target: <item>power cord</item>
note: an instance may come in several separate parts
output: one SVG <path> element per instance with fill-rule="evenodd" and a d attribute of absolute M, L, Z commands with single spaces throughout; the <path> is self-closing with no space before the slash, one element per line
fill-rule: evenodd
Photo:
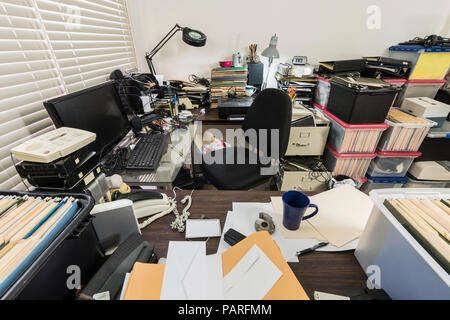
<path fill-rule="evenodd" d="M 206 87 L 208 87 L 210 86 L 210 82 L 207 78 L 201 77 L 199 77 L 194 74 L 190 74 L 188 78 L 190 82 L 191 82 L 202 85 Z"/>

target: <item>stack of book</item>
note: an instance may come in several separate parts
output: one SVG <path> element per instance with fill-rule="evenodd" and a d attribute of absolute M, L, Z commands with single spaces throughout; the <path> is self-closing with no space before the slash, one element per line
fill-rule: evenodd
<path fill-rule="evenodd" d="M 245 87 L 247 84 L 247 71 L 246 67 L 238 67 L 222 68 L 218 68 L 212 69 L 211 74 L 211 107 L 217 107 L 218 103 L 218 99 L 221 97 L 226 97 L 230 93 L 237 94 L 235 95 L 241 96 L 245 95 Z"/>

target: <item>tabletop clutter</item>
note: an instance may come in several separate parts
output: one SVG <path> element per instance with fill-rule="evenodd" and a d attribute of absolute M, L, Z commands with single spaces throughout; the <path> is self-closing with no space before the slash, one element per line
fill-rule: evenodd
<path fill-rule="evenodd" d="M 233 202 L 222 229 L 219 219 L 191 219 L 189 209 L 193 198 L 187 196 L 180 201 L 186 206 L 180 215 L 177 209 L 177 199 L 166 194 L 144 199 L 134 197 L 129 186 L 120 181 L 106 186 L 107 196 L 100 195 L 101 202 L 108 202 L 107 209 L 95 207 L 91 197 L 58 188 L 59 193 L 0 191 L 0 297 L 17 296 L 39 269 L 39 263 L 52 256 L 54 250 L 70 237 L 79 237 L 86 228 L 100 229 L 100 212 L 127 212 L 125 223 L 115 223 L 111 228 L 127 228 L 127 237 L 133 233 L 136 238 L 135 257 L 126 263 L 116 262 L 118 254 L 124 254 L 122 234 L 118 245 L 108 252 L 102 252 L 103 271 L 108 268 L 117 272 L 111 281 L 105 277 L 101 289 L 114 282 L 116 290 L 86 293 L 82 298 L 174 300 L 310 299 L 288 263 L 302 263 L 302 256 L 312 251 L 335 252 L 354 250 L 356 259 L 367 274 L 373 264 L 382 268 L 382 289 L 391 299 L 450 299 L 450 233 L 449 96 L 445 78 L 450 62 L 450 47 L 427 47 L 403 44 L 389 47 L 389 57 L 366 57 L 348 60 L 324 61 L 315 69 L 304 56 L 294 56 L 291 62 L 280 62 L 274 76 L 277 88 L 290 95 L 293 110 L 288 151 L 283 158 L 277 188 L 285 193 L 266 202 Z M 168 81 L 179 86 L 185 110 L 194 108 L 188 97 L 194 95 L 195 105 L 203 106 L 209 94 L 210 108 L 220 107 L 219 101 L 257 95 L 262 88 L 263 64 L 256 52 L 257 44 L 251 44 L 246 66 L 239 52 L 212 69 L 210 82 L 197 79 L 193 82 Z M 140 228 L 151 228 L 153 220 L 173 212 L 175 216 L 171 232 L 184 232 L 186 241 L 168 241 L 168 254 L 157 262 L 151 245 L 143 240 Z M 24 179 L 29 178 L 33 185 L 44 187 L 38 178 L 42 169 L 30 159 L 19 158 L 18 171 Z M 228 146 L 224 141 L 209 137 L 201 152 L 207 153 Z M 206 255 L 206 242 L 213 237 L 220 237 L 217 253 Z M 81 177 L 100 177 L 108 184 L 98 165 Z M 29 175 L 24 165 L 32 167 L 34 175 Z M 180 103 L 176 98 L 175 104 L 166 101 L 171 109 Z M 102 273 L 97 271 L 95 279 L 102 278 Z M 115 270 L 111 261 L 120 265 Z M 97 214 L 97 222 L 89 222 Z M 309 197 L 307 191 L 317 193 Z M 193 120 L 191 112 L 187 123 Z"/>

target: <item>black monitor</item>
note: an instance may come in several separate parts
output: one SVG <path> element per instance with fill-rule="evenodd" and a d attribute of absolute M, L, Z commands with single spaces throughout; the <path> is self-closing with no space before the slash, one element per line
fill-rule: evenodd
<path fill-rule="evenodd" d="M 130 122 L 123 110 L 120 98 L 114 86 L 113 82 L 107 82 L 102 84 L 44 102 L 45 107 L 56 127 L 71 127 L 85 130 L 96 133 L 96 139 L 90 146 L 99 156 L 103 156 L 109 149 L 127 134 L 131 128 Z"/>

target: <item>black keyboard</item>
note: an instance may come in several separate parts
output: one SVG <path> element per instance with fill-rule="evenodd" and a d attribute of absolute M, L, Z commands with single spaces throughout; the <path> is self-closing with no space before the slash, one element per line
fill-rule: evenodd
<path fill-rule="evenodd" d="M 131 152 L 127 162 L 126 169 L 133 169 L 154 170 L 157 168 L 166 145 L 166 135 L 162 134 L 147 134 L 142 136 L 138 142 L 135 147 Z"/>

